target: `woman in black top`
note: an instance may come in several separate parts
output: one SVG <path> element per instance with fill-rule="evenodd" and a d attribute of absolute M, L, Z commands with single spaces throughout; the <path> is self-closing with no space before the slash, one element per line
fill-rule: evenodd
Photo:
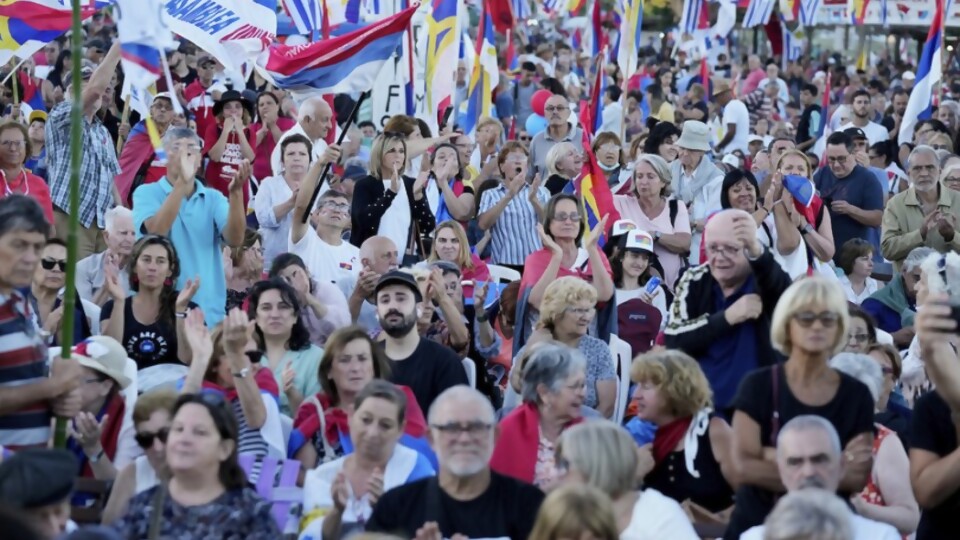
<path fill-rule="evenodd" d="M 868 389 L 860 382 L 829 367 L 826 361 L 845 346 L 849 321 L 845 296 L 838 282 L 821 277 L 811 277 L 794 282 L 780 299 L 774 311 L 771 327 L 771 340 L 775 348 L 788 357 L 786 362 L 753 371 L 742 380 L 734 402 L 733 429 L 734 433 L 733 456 L 735 483 L 739 485 L 736 494 L 736 504 L 724 540 L 734 540 L 751 527 L 760 525 L 773 507 L 776 497 L 785 491 L 775 461 L 776 438 L 780 427 L 795 416 L 811 414 L 820 416 L 830 421 L 836 429 L 844 446 L 844 475 L 840 483 L 840 495 L 847 498 L 863 489 L 870 473 L 873 436 L 873 399 Z"/>
<path fill-rule="evenodd" d="M 562 192 L 567 188 L 568 184 L 581 173 L 583 162 L 582 150 L 570 142 L 558 142 L 547 153 L 545 162 L 549 176 L 544 184 L 552 196 Z"/>
<path fill-rule="evenodd" d="M 104 284 L 112 298 L 106 302 L 101 312 L 101 326 L 103 334 L 113 337 L 124 346 L 128 354 L 136 363 L 139 370 L 161 364 L 189 363 L 191 356 L 188 344 L 184 337 L 184 323 L 187 311 L 198 306 L 190 301 L 200 286 L 199 279 L 188 279 L 183 290 L 178 293 L 176 286 L 180 270 L 179 260 L 175 248 L 166 236 L 146 235 L 136 243 L 131 254 L 130 287 L 134 294 L 128 297 L 117 276 L 108 271 Z M 123 306 L 121 311 L 115 312 L 115 306 Z"/>
<path fill-rule="evenodd" d="M 407 149 L 404 137 L 398 133 L 386 132 L 374 139 L 370 156 L 370 175 L 356 182 L 351 208 L 351 243 L 359 247 L 367 239 L 376 235 L 385 236 L 393 240 L 402 258 L 410 260 L 410 255 L 424 259 L 430 253 L 421 245 L 421 239 L 428 236 L 435 228 L 435 218 L 431 211 L 423 191 L 429 178 L 426 172 L 421 173 L 416 180 L 401 174 L 407 168 Z"/>
<path fill-rule="evenodd" d="M 630 370 L 631 380 L 637 384 L 634 398 L 637 408 L 637 418 L 656 424 L 657 428 L 651 451 L 655 462 L 654 468 L 644 479 L 644 484 L 681 503 L 688 500 L 716 514 L 733 506 L 733 490 L 727 477 L 732 477 L 730 458 L 731 428 L 723 418 L 712 414 L 712 393 L 707 379 L 696 360 L 681 351 L 666 350 L 641 355 L 634 360 Z"/>

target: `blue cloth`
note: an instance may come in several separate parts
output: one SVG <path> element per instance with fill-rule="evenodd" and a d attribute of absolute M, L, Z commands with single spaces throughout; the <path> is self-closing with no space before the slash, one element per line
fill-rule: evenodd
<path fill-rule="evenodd" d="M 861 308 L 873 317 L 877 324 L 877 328 L 889 333 L 893 333 L 902 329 L 902 321 L 901 314 L 892 309 L 881 302 L 873 298 L 868 298 L 861 303 Z M 911 307 L 916 308 L 911 303 Z"/>
<path fill-rule="evenodd" d="M 642 446 L 653 442 L 657 428 L 657 427 L 654 423 L 645 421 L 638 418 L 632 418 L 625 426 L 625 428 L 634 439 L 638 446 Z"/>
<path fill-rule="evenodd" d="M 417 438 L 405 433 L 401 437 L 398 443 L 399 444 L 417 452 L 419 457 L 408 481 L 412 481 L 421 478 L 429 476 L 434 476 L 434 471 L 439 470 L 437 458 L 425 437 Z M 353 451 L 353 447 L 349 434 L 340 433 L 340 439 L 341 447 L 345 455 L 350 455 Z M 414 477 L 418 474 L 422 475 Z"/>
<path fill-rule="evenodd" d="M 179 213 L 172 223 L 168 236 L 176 248 L 180 263 L 180 274 L 177 285 L 178 289 L 182 289 L 187 279 L 200 278 L 201 286 L 192 300 L 204 310 L 207 325 L 212 328 L 225 317 L 226 285 L 221 253 L 223 244 L 221 236 L 227 225 L 229 206 L 227 199 L 219 191 L 207 188 L 197 180 L 195 190 L 190 198 L 182 201 Z M 140 186 L 133 194 L 133 207 L 134 227 L 139 238 L 146 234 L 145 221 L 156 214 L 174 188 L 164 176 L 157 182 Z"/>
<path fill-rule="evenodd" d="M 31 157 L 26 160 L 24 167 L 29 170 L 35 175 L 47 180 L 47 149 L 45 145 L 38 157 Z"/>
<path fill-rule="evenodd" d="M 712 343 L 705 355 L 698 360 L 713 390 L 716 409 L 723 410 L 729 406 L 735 395 L 742 377 L 759 366 L 756 347 L 757 339 L 755 321 L 748 321 L 731 327 L 730 331 Z M 754 277 L 751 275 L 740 289 L 725 299 L 722 291 L 717 283 L 712 283 L 714 303 L 712 314 L 724 311 L 745 295 L 758 293 Z"/>

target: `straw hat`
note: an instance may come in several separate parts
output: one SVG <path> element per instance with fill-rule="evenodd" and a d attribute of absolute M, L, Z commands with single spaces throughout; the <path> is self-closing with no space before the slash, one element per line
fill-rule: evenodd
<path fill-rule="evenodd" d="M 127 358 L 127 353 L 123 346 L 110 336 L 93 336 L 73 346 L 71 358 L 75 359 L 80 365 L 101 373 L 113 379 L 121 389 L 125 389 L 132 383 L 131 379 L 124 374 Z"/>

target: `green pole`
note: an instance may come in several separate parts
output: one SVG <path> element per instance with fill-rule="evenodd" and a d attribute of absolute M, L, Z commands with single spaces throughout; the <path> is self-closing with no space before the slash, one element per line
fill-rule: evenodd
<path fill-rule="evenodd" d="M 72 98 L 71 123 L 71 159 L 69 191 L 69 222 L 67 234 L 67 255 L 66 286 L 63 302 L 64 311 L 61 324 L 61 359 L 70 359 L 75 319 L 77 243 L 78 218 L 80 201 L 79 196 L 80 171 L 82 155 L 82 130 L 83 114 L 81 69 L 82 65 L 82 41 L 81 0 L 72 0 L 72 24 L 71 47 L 73 51 L 71 72 Z M 58 417 L 55 424 L 54 443 L 55 448 L 66 448 L 68 418 Z"/>

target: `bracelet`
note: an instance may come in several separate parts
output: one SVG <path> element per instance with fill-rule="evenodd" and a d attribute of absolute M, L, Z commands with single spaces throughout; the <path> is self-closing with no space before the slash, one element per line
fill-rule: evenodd
<path fill-rule="evenodd" d="M 186 319 L 188 315 L 187 311 L 179 311 L 174 314 L 176 318 L 181 319 Z"/>

